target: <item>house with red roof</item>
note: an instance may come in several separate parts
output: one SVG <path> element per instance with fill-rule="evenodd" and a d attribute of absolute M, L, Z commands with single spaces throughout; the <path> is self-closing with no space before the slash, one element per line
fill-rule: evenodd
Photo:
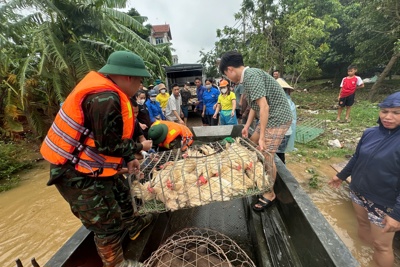
<path fill-rule="evenodd" d="M 154 45 L 166 43 L 170 43 L 171 39 L 172 41 L 171 29 L 170 31 L 170 26 L 169 24 L 165 24 L 163 25 L 152 25 L 152 27 L 150 39 L 150 43 L 154 44 Z"/>
<path fill-rule="evenodd" d="M 162 25 L 152 25 L 152 27 L 151 34 L 149 38 L 149 42 L 154 45 L 162 44 L 171 43 L 172 37 L 170 26 L 169 24 L 166 24 Z M 178 64 L 178 56 L 176 55 L 172 55 L 172 63 L 173 65 Z"/>

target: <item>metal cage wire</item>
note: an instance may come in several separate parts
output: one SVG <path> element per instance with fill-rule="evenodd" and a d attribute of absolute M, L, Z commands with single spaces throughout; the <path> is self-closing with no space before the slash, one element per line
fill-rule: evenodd
<path fill-rule="evenodd" d="M 182 153 L 178 150 L 166 151 L 154 154 L 141 163 L 141 180 L 137 179 L 132 182 L 131 187 L 133 198 L 140 199 L 141 204 L 138 209 L 139 213 L 171 211 L 204 205 L 216 201 L 226 201 L 236 198 L 259 194 L 269 190 L 271 184 L 270 180 L 272 168 L 272 157 L 266 152 L 261 153 L 249 139 L 236 138 L 233 143 L 219 142 L 206 143 L 193 147 Z"/>
<path fill-rule="evenodd" d="M 228 237 L 214 230 L 197 228 L 187 228 L 174 234 L 165 241 L 144 263 L 143 267 L 196 266 L 232 267 L 240 266 L 241 267 L 255 267 L 255 265 L 246 253 L 242 250 L 238 244 Z"/>

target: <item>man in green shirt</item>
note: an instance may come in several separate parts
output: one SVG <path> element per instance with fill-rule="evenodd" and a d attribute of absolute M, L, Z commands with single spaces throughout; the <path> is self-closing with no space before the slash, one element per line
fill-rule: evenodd
<path fill-rule="evenodd" d="M 292 114 L 284 92 L 280 86 L 271 75 L 260 69 L 245 67 L 243 62 L 243 58 L 241 54 L 235 51 L 231 51 L 224 54 L 221 59 L 219 67 L 220 72 L 226 75 L 232 81 L 237 84 L 242 84 L 244 88 L 244 93 L 251 108 L 247 121 L 242 131 L 242 137 L 248 137 L 248 130 L 256 114 L 259 113 L 259 123 L 256 127 L 255 131 L 251 138 L 252 141 L 258 144 L 260 151 L 265 152 L 266 163 L 270 162 L 272 181 L 274 183 L 276 176 L 276 168 L 273 158 L 282 140 L 292 121 Z M 259 198 L 257 203 L 253 206 L 253 210 L 262 211 L 271 206 L 276 198 L 272 184 L 271 190 L 265 193 Z"/>

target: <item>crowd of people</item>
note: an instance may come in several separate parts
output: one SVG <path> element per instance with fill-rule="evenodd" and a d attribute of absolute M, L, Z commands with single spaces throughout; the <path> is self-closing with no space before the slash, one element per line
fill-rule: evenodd
<path fill-rule="evenodd" d="M 135 96 L 130 99 L 139 105 L 139 115 L 138 119 L 141 127 L 147 137 L 146 130 L 157 120 L 162 120 L 171 121 L 185 125 L 187 124 L 190 111 L 194 111 L 199 116 L 201 116 L 202 126 L 231 125 L 246 124 L 251 107 L 248 105 L 242 83 L 236 84 L 222 77 L 218 82 L 211 78 L 205 79 L 204 86 L 201 78 L 195 78 L 192 82 L 188 81 L 181 85 L 175 84 L 171 85 L 169 91 L 164 83 L 159 80 L 159 84 L 155 86 L 151 84 L 146 88 L 142 84 Z M 289 102 L 294 106 L 293 102 L 291 101 L 290 94 L 294 89 L 280 77 L 276 80 L 285 92 Z M 190 89 L 193 83 L 196 87 L 196 92 L 194 95 Z M 201 125 L 191 124 L 193 126 L 199 126 Z M 255 120 L 258 121 L 258 115 Z M 280 73 L 276 71 L 273 73 Z"/>

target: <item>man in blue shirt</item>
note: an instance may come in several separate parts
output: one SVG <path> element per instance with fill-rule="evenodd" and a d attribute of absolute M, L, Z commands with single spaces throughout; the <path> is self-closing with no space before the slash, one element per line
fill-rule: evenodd
<path fill-rule="evenodd" d="M 203 94 L 206 89 L 202 84 L 201 79 L 199 78 L 195 78 L 196 92 L 198 101 L 195 103 L 196 107 L 195 106 L 194 112 L 199 112 L 197 113 L 202 114 L 203 108 Z M 203 126 L 207 126 L 208 125 L 205 117 L 202 116 L 202 120 Z"/>

